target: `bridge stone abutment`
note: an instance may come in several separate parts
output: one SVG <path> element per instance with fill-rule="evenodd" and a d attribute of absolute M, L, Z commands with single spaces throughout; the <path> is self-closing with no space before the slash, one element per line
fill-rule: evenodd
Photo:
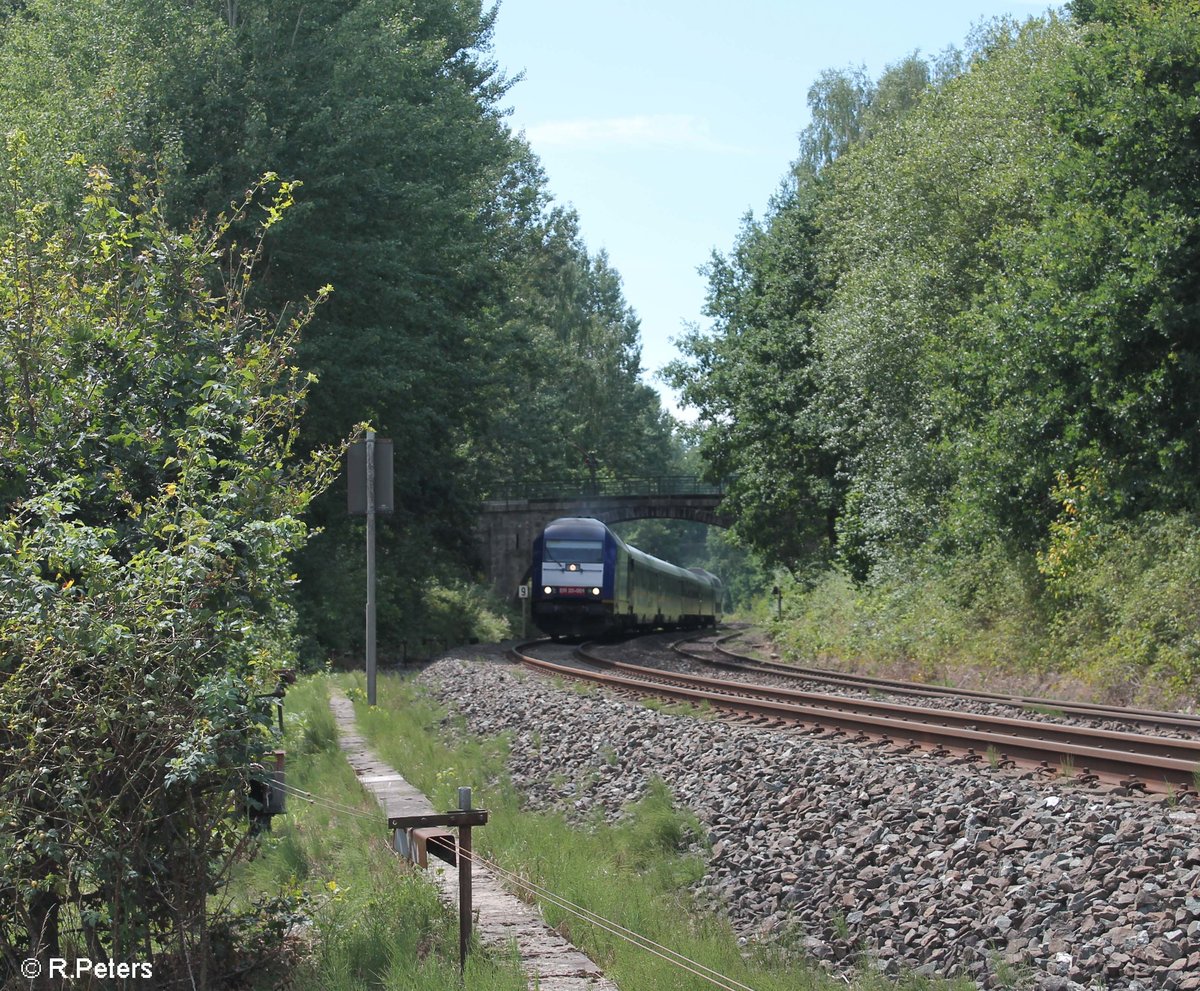
<path fill-rule="evenodd" d="M 484 502 L 477 533 L 477 549 L 489 583 L 495 591 L 506 597 L 515 597 L 530 567 L 533 541 L 548 523 L 560 517 L 591 517 L 610 524 L 640 519 L 683 519 L 726 528 L 733 521 L 719 511 L 720 493 L 699 494 L 574 497 L 557 499 L 501 499 Z"/>

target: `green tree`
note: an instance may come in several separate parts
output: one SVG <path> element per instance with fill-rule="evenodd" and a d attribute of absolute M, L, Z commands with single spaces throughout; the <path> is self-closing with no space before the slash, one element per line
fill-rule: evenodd
<path fill-rule="evenodd" d="M 876 85 L 860 70 L 824 72 L 808 93 L 812 121 L 801 136 L 799 157 L 763 223 L 748 220 L 731 257 L 715 256 L 707 269 L 710 285 L 706 314 L 715 321 L 711 331 L 692 331 L 681 344 L 690 361 L 675 363 L 669 374 L 686 402 L 698 408 L 705 429 L 701 447 L 713 473 L 729 480 L 727 504 L 737 515 L 736 535 L 771 562 L 797 570 L 826 562 L 838 537 L 837 522 L 843 511 L 847 482 L 844 460 L 863 445 L 859 424 L 847 421 L 830 397 L 830 374 L 817 332 L 845 266 L 826 262 L 823 253 L 843 221 L 822 206 L 846 172 L 839 164 L 859 144 L 893 132 L 919 104 L 934 78 L 949 79 L 958 68 L 957 58 L 948 53 L 935 70 L 916 54 L 889 68 Z M 862 205 L 847 194 L 854 209 Z"/>
<path fill-rule="evenodd" d="M 813 250 L 818 236 L 813 214 L 818 190 L 816 178 L 804 167 L 798 167 L 790 184 L 774 199 L 769 219 L 759 226 L 748 219 L 732 257 L 714 256 L 708 268 L 709 292 L 705 313 L 715 321 L 712 332 L 692 331 L 680 344 L 691 361 L 672 364 L 667 373 L 686 403 L 698 409 L 703 430 L 699 448 L 713 478 L 727 480 L 726 508 L 735 516 L 734 534 L 769 560 L 793 568 L 824 559 L 830 549 L 840 496 L 836 470 L 836 445 L 829 437 L 816 402 L 819 388 L 811 324 L 824 296 Z"/>
<path fill-rule="evenodd" d="M 125 164 L 132 150 L 155 160 L 170 215 L 185 222 L 201 208 L 217 213 L 243 192 L 265 169 L 257 135 L 247 133 L 247 121 L 264 121 L 261 105 L 246 86 L 235 37 L 215 14 L 216 4 L 122 0 L 100 4 L 87 0 L 31 0 L 5 7 L 0 35 L 0 132 L 20 129 L 31 137 L 29 154 L 36 157 L 30 179 L 53 207 L 71 209 L 79 190 L 65 160 L 76 152 L 105 165 L 118 184 L 129 178 Z"/>
<path fill-rule="evenodd" d="M 815 322 L 822 381 L 820 404 L 846 455 L 841 466 L 847 485 L 847 502 L 838 523 L 840 551 L 856 576 L 863 579 L 878 562 L 914 549 L 945 528 L 948 498 L 972 452 L 963 445 L 963 426 L 982 406 L 973 381 L 988 374 L 988 359 L 965 343 L 964 317 L 982 296 L 991 272 L 1008 269 L 993 240 L 997 231 L 1035 213 L 1030 190 L 1055 153 L 1041 86 L 1041 67 L 1064 55 L 1075 42 L 1071 28 L 1052 19 L 1016 27 L 1000 23 L 978 41 L 966 70 L 933 87 L 901 120 L 851 149 L 826 171 L 827 193 L 820 205 L 822 271 L 835 289 Z M 980 534 L 980 520 L 967 524 L 962 504 L 956 508 L 956 535 Z"/>
<path fill-rule="evenodd" d="M 875 86 L 866 73 L 865 66 L 847 70 L 825 70 L 809 89 L 806 100 L 813 119 L 801 134 L 799 162 L 815 172 L 831 163 L 859 140 L 863 132 L 866 115 L 875 95 Z"/>
<path fill-rule="evenodd" d="M 34 136 L 47 198 L 69 214 L 73 188 L 60 163 L 72 151 L 106 164 L 118 186 L 127 185 L 126 149 L 142 152 L 159 163 L 169 216 L 177 222 L 222 209 L 266 169 L 304 184 L 295 206 L 269 235 L 254 300 L 272 309 L 330 283 L 337 290 L 308 326 L 298 348 L 301 366 L 319 375 L 299 440 L 302 449 L 315 449 L 368 420 L 395 444 L 397 512 L 380 527 L 380 642 L 422 635 L 432 585 L 460 582 L 470 575 L 472 528 L 479 497 L 498 475 L 580 473 L 581 451 L 596 451 L 605 470 L 622 473 L 669 460 L 671 427 L 652 390 L 640 382 L 638 327 L 607 258 L 587 255 L 571 213 L 551 207 L 540 168 L 525 144 L 508 132 L 501 103 L 509 84 L 487 53 L 496 10 L 485 12 L 479 0 L 266 0 L 262 3 L 32 0 L 7 16 L 0 38 L 0 126 L 23 126 Z M 318 646 L 352 650 L 361 640 L 362 536 L 360 523 L 347 519 L 339 492 L 312 506 L 309 519 L 322 533 L 298 562 L 305 626 Z"/>
<path fill-rule="evenodd" d="M 524 191 L 524 213 L 511 210 L 503 237 L 503 297 L 491 317 L 497 326 L 487 404 L 491 413 L 475 456 L 481 484 L 509 479 L 588 479 L 585 455 L 594 454 L 598 472 L 608 477 L 667 473 L 678 455 L 671 424 L 654 390 L 642 381 L 639 319 L 624 298 L 620 278 L 604 254 L 590 255 L 580 234 L 575 212 L 555 207 L 541 190 L 542 176 L 529 165 L 530 175 L 517 189 Z"/>
<path fill-rule="evenodd" d="M 20 959 L 64 952 L 67 933 L 79 933 L 75 951 L 99 959 L 146 959 L 163 979 L 182 969 L 201 987 L 218 947 L 211 936 L 233 920 L 214 916 L 209 898 L 248 838 L 246 819 L 248 778 L 270 744 L 271 707 L 262 701 L 292 658 L 289 557 L 307 538 L 301 514 L 332 474 L 329 454 L 298 461 L 293 453 L 309 380 L 294 364 L 295 347 L 312 305 L 272 317 L 247 305 L 259 244 L 231 253 L 221 246 L 252 204 L 264 205 L 268 224 L 282 214 L 291 195 L 287 183 L 253 190 L 240 214 L 180 231 L 166 223 L 163 200 L 151 184 L 136 182 L 131 196 L 120 195 L 106 169 L 72 161 L 80 210 L 70 225 L 29 194 L 25 171 L 38 157 L 17 137 L 3 189 L 8 227 L 0 248 L 0 494 L 0 978 L 15 978 Z"/>
<path fill-rule="evenodd" d="M 1058 476 L 1091 477 L 1109 494 L 1109 514 L 1129 517 L 1150 510 L 1196 510 L 1200 505 L 1200 451 L 1195 434 L 1200 357 L 1193 335 L 1200 295 L 1200 203 L 1195 168 L 1200 157 L 1200 31 L 1194 3 L 1113 3 L 1086 4 L 1096 22 L 1042 74 L 1041 84 L 1054 136 L 1054 153 L 1029 189 L 1034 211 L 997 229 L 991 251 L 1006 262 L 992 270 L 980 302 L 965 321 L 964 344 L 976 363 L 974 413 L 963 424 L 969 454 L 961 494 L 1004 531 L 1018 535 L 1027 546 L 1039 544 L 1058 506 L 1049 496 Z"/>

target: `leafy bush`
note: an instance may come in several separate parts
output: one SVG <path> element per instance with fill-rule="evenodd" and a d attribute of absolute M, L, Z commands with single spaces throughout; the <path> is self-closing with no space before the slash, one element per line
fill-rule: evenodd
<path fill-rule="evenodd" d="M 245 822 L 248 780 L 271 744 L 273 668 L 290 663 L 289 554 L 307 538 L 298 514 L 331 477 L 334 456 L 326 452 L 297 464 L 291 451 L 308 381 L 290 362 L 292 351 L 312 306 L 274 320 L 246 305 L 261 240 L 242 250 L 223 248 L 271 181 L 258 185 L 229 217 L 177 232 L 165 221 L 155 186 L 137 179 L 123 195 L 106 170 L 73 160 L 82 208 L 67 221 L 28 197 L 23 163 L 29 151 L 19 136 L 11 139 L 0 262 L 0 446 L 6 453 L 0 476 L 0 958 L 0 979 L 27 956 L 59 955 L 68 944 L 96 959 L 144 959 L 163 974 L 179 966 L 205 987 L 215 931 L 232 931 L 212 919 L 209 898 L 251 839 Z M 291 188 L 279 182 L 264 205 L 264 230 L 287 208 Z"/>
<path fill-rule="evenodd" d="M 1200 683 L 1200 520 L 1186 515 L 1147 514 L 1141 520 L 1100 526 L 1089 566 L 1071 572 L 1071 606 L 1055 615 L 1053 648 L 1090 682 L 1100 685 L 1123 699 L 1171 700 L 1194 703 Z"/>
<path fill-rule="evenodd" d="M 1137 521 L 1105 522 L 1070 502 L 1047 550 L 1033 556 L 995 546 L 939 561 L 931 557 L 896 561 L 871 584 L 855 585 L 843 574 L 833 571 L 813 587 L 789 589 L 783 619 L 774 629 L 789 654 L 802 660 L 838 658 L 870 667 L 899 669 L 920 678 L 963 682 L 979 675 L 984 682 L 1006 674 L 1029 683 L 1054 684 L 1065 692 L 1083 689 L 1117 700 L 1157 704 L 1190 703 L 1200 690 L 1200 520 L 1188 515 L 1148 514 Z"/>
<path fill-rule="evenodd" d="M 970 666 L 1023 670 L 1038 664 L 1046 624 L 1037 604 L 1039 586 L 1032 562 L 1008 555 L 1001 547 L 990 547 L 973 556 L 964 556 L 939 563 L 933 557 L 896 561 L 871 584 L 857 585 L 841 571 L 831 572 L 810 588 L 787 589 L 783 621 L 774 625 L 779 638 L 790 654 L 804 660 L 839 658 L 880 667 L 898 667 L 926 680 L 945 679 L 952 671 Z"/>

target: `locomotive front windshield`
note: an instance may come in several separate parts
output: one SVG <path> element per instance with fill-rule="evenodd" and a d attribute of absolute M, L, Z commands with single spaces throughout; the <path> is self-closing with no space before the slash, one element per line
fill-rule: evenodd
<path fill-rule="evenodd" d="M 603 550 L 604 546 L 602 541 L 580 540 L 553 540 L 547 539 L 544 544 L 543 556 L 545 560 L 563 563 L 603 563 Z"/>

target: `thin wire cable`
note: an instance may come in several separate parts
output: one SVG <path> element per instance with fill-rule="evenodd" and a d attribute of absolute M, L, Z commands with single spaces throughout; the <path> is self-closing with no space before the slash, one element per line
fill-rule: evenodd
<path fill-rule="evenodd" d="M 755 991 L 748 986 L 645 936 L 601 916 L 557 894 L 502 867 L 493 861 L 472 852 L 468 857 L 473 863 L 489 868 L 502 877 L 555 905 L 559 908 L 671 963 L 728 991 Z"/>
<path fill-rule="evenodd" d="M 340 803 L 330 799 L 320 796 L 289 786 L 285 786 L 284 791 L 325 809 L 356 817 L 367 821 L 378 822 L 378 815 Z"/>
<path fill-rule="evenodd" d="M 584 908 L 536 884 L 505 870 L 498 865 L 485 859 L 472 857 L 473 862 L 490 868 L 519 887 L 523 887 L 559 908 L 624 940 L 665 960 L 670 963 L 727 991 L 754 991 L 749 987 L 682 954 Z"/>
<path fill-rule="evenodd" d="M 569 907 L 585 917 L 590 916 L 607 923 L 637 939 L 677 956 L 704 969 L 712 969 L 645 936 L 627 928 L 612 920 L 605 919 L 588 909 L 570 901 L 564 896 L 559 895 L 540 885 L 502 867 L 497 863 L 481 857 L 476 861 L 535 893 L 539 893 L 555 899 L 561 903 L 560 907 Z M 714 970 L 714 974 L 724 977 Z"/>
<path fill-rule="evenodd" d="M 643 935 L 603 917 L 536 883 L 529 880 L 474 852 L 467 854 L 460 846 L 457 853 L 475 864 L 488 868 L 517 886 L 537 895 L 557 907 L 603 930 L 727 991 L 756 991 L 750 987 Z M 285 783 L 281 784 L 285 792 L 327 809 L 378 823 L 378 816 L 353 808 Z"/>
<path fill-rule="evenodd" d="M 326 809 L 378 823 L 379 816 L 335 801 L 303 790 L 284 782 L 279 784 L 284 792 Z"/>

